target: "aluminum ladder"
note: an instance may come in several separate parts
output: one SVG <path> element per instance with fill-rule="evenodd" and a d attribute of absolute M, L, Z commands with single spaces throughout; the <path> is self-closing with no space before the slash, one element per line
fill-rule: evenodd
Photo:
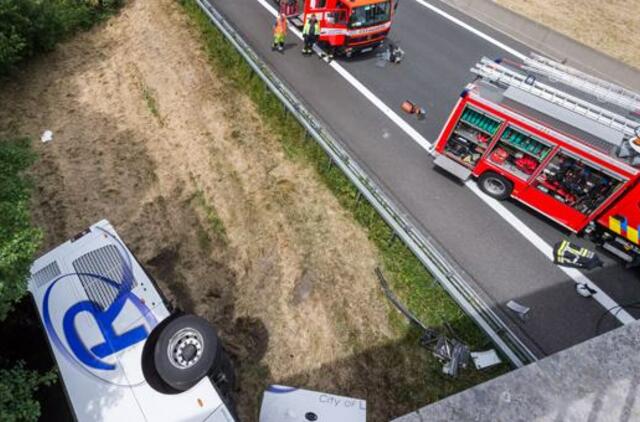
<path fill-rule="evenodd" d="M 556 80 L 576 89 L 595 96 L 599 101 L 614 104 L 630 112 L 640 116 L 640 94 L 613 83 L 593 76 L 574 68 L 535 53 L 531 53 L 531 58 L 524 59 L 524 69 L 549 77 L 552 80 Z"/>
<path fill-rule="evenodd" d="M 574 112 L 615 130 L 622 132 L 630 139 L 636 137 L 640 131 L 640 123 L 629 119 L 611 111 L 538 81 L 534 75 L 523 74 L 488 58 L 484 57 L 471 70 L 471 72 L 491 82 L 517 88 Z"/>

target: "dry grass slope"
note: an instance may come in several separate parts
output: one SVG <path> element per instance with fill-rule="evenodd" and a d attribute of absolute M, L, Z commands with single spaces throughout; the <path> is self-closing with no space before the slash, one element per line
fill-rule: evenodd
<path fill-rule="evenodd" d="M 605 1 L 583 0 L 496 0 L 497 3 L 568 36 L 584 44 L 640 69 L 640 0 L 609 0 Z"/>
<path fill-rule="evenodd" d="M 45 128 L 56 134 L 53 143 L 34 145 L 41 157 L 33 170 L 35 184 L 34 219 L 46 232 L 45 247 L 53 246 L 102 218 L 108 218 L 172 299 L 188 311 L 199 313 L 217 325 L 238 366 L 238 405 L 244 421 L 256 420 L 261 393 L 269 382 L 302 386 L 369 399 L 369 420 L 384 421 L 474 383 L 486 376 L 472 373 L 455 383 L 441 376 L 439 365 L 417 345 L 415 334 L 408 331 L 381 294 L 373 270 L 380 262 L 380 255 L 366 232 L 321 181 L 317 171 L 303 161 L 290 159 L 279 140 L 259 116 L 252 101 L 212 71 L 195 28 L 174 0 L 131 0 L 117 18 L 60 46 L 54 54 L 35 60 L 16 81 L 0 86 L 0 98 L 12 107 L 0 107 L 0 132 L 27 134 L 36 140 Z"/>

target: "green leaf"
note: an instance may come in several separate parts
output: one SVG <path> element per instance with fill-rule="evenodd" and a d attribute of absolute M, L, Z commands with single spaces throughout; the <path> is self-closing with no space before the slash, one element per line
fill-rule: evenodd
<path fill-rule="evenodd" d="M 0 321 L 5 319 L 12 306 L 27 293 L 27 277 L 32 260 L 40 244 L 42 236 L 40 231 L 31 226 L 30 215 L 28 207 L 30 188 L 30 184 L 24 175 L 24 171 L 30 166 L 34 159 L 34 155 L 31 150 L 28 139 L 15 139 L 11 140 L 0 140 Z"/>
<path fill-rule="evenodd" d="M 3 422 L 33 422 L 37 421 L 40 415 L 40 405 L 37 400 L 33 397 L 33 393 L 40 387 L 49 385 L 57 380 L 57 373 L 52 371 L 42 374 L 25 368 L 23 362 L 19 362 L 10 369 L 0 369 L 0 415 Z"/>

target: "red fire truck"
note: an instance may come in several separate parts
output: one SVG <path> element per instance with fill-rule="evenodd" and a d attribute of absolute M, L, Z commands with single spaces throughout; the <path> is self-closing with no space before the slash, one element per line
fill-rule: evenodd
<path fill-rule="evenodd" d="M 639 95 L 604 88 L 603 84 L 585 80 L 564 72 L 558 66 L 541 70 L 511 63 L 490 60 L 485 58 L 471 70 L 479 77 L 463 91 L 434 147 L 435 164 L 464 180 L 473 176 L 486 194 L 498 200 L 512 198 L 525 204 L 573 232 L 588 235 L 605 249 L 631 265 L 640 265 L 640 123 L 629 116 L 637 112 L 640 101 Z M 579 94 L 579 89 L 597 95 L 600 103 L 607 101 L 607 108 L 589 101 Z M 570 89 L 557 87 L 560 82 L 570 85 Z M 624 100 L 632 107 L 623 109 Z M 598 89 L 612 98 L 598 94 Z"/>
<path fill-rule="evenodd" d="M 344 54 L 348 57 L 357 52 L 364 53 L 373 50 L 382 45 L 391 28 L 393 16 L 398 3 L 392 4 L 392 0 L 304 0 L 303 11 L 298 20 L 294 18 L 300 25 L 307 20 L 310 15 L 316 15 L 321 27 L 319 43 L 340 54 Z M 285 11 L 292 11 L 298 8 L 291 9 L 285 0 L 282 4 Z M 291 3 L 297 6 L 296 0 Z"/>

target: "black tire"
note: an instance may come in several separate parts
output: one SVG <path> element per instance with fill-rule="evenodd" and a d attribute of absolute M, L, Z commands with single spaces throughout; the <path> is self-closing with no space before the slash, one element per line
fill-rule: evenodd
<path fill-rule="evenodd" d="M 513 190 L 513 183 L 504 177 L 494 172 L 485 172 L 480 177 L 478 181 L 481 190 L 492 198 L 499 200 L 505 200 L 509 198 Z"/>
<path fill-rule="evenodd" d="M 165 326 L 160 333 L 154 351 L 154 363 L 156 371 L 163 381 L 172 388 L 179 391 L 186 391 L 197 383 L 211 372 L 218 372 L 221 368 L 223 352 L 220 341 L 213 327 L 205 320 L 194 315 L 182 315 L 174 319 Z"/>

